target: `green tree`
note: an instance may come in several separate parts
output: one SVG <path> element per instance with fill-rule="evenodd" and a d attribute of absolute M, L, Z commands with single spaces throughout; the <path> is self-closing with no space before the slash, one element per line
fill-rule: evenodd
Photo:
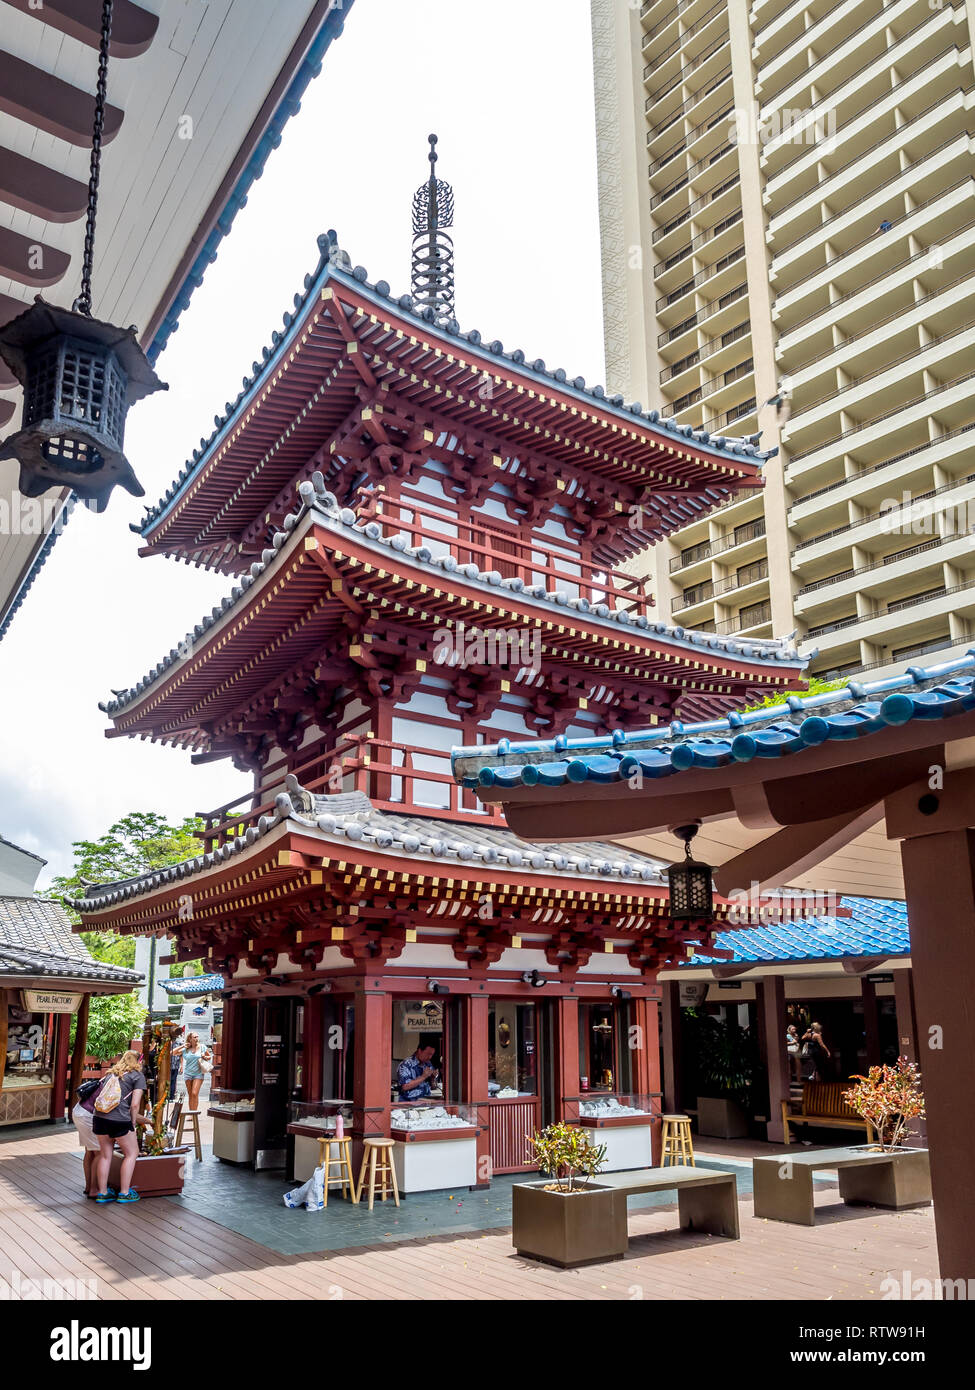
<path fill-rule="evenodd" d="M 82 898 L 86 887 L 135 877 L 192 858 L 206 848 L 200 836 L 204 823 L 197 817 L 187 817 L 178 825 L 170 825 L 163 816 L 152 812 L 132 812 L 118 820 L 99 839 L 74 841 L 74 866 L 72 874 L 54 878 L 43 895 L 61 904 L 75 925 L 81 920 L 71 901 Z M 89 1019 L 89 1054 L 103 1060 L 117 1055 L 127 1047 L 131 1038 L 141 1032 L 145 1012 L 135 993 L 124 995 L 92 996 Z M 93 958 L 119 967 L 132 969 L 135 958 L 135 939 L 106 931 L 81 932 L 81 937 Z"/>
<path fill-rule="evenodd" d="M 794 694 L 801 698 L 846 688 L 847 682 L 841 679 L 830 681 L 825 681 L 812 676 L 805 684 L 805 689 L 788 693 Z M 783 703 L 786 697 L 782 694 L 778 693 L 766 697 L 762 700 L 744 707 L 744 711 L 748 711 L 774 707 Z"/>

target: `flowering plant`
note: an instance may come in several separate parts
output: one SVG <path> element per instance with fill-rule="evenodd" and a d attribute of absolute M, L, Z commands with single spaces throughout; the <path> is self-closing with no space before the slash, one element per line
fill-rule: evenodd
<path fill-rule="evenodd" d="M 606 1160 L 606 1145 L 592 1145 L 583 1129 L 559 1122 L 550 1125 L 529 1139 L 533 1159 L 538 1165 L 540 1172 L 551 1174 L 556 1180 L 555 1186 L 558 1191 L 569 1193 L 583 1189 L 572 1186 L 576 1177 L 581 1175 L 588 1181 L 597 1175 Z"/>
<path fill-rule="evenodd" d="M 907 1134 L 910 1122 L 925 1115 L 924 1097 L 920 1087 L 920 1073 L 916 1064 L 908 1061 L 906 1057 L 899 1057 L 896 1066 L 885 1065 L 871 1067 L 866 1076 L 858 1075 L 852 1078 L 857 1083 L 843 1094 L 843 1098 L 860 1117 L 868 1121 L 875 1127 L 882 1151 L 890 1151 L 902 1144 Z"/>

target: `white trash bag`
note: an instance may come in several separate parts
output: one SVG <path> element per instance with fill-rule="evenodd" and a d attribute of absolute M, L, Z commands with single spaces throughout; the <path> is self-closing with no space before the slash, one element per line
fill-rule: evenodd
<path fill-rule="evenodd" d="M 324 1165 L 317 1167 L 311 1177 L 305 1183 L 285 1194 L 283 1199 L 286 1206 L 290 1208 L 297 1208 L 304 1205 L 305 1209 L 311 1211 L 324 1209 Z"/>

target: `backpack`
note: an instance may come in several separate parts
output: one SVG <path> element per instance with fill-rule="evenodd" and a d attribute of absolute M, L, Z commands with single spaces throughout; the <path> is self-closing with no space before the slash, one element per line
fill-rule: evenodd
<path fill-rule="evenodd" d="M 86 1100 L 98 1089 L 101 1084 L 101 1078 L 85 1080 L 77 1089 L 76 1096 L 80 1102 Z"/>
<path fill-rule="evenodd" d="M 120 1081 L 117 1075 L 110 1073 L 106 1078 L 103 1086 L 95 1102 L 95 1109 L 99 1112 L 104 1114 L 117 1108 L 122 1098 Z"/>

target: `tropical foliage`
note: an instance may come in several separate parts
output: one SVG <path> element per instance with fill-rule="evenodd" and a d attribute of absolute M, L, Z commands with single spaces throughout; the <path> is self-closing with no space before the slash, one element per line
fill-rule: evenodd
<path fill-rule="evenodd" d="M 920 1073 L 917 1065 L 901 1056 L 895 1066 L 885 1065 L 871 1067 L 866 1076 L 858 1075 L 853 1078 L 856 1084 L 844 1093 L 844 1099 L 861 1118 L 870 1122 L 875 1129 L 882 1149 L 888 1151 L 900 1146 L 906 1137 L 912 1120 L 923 1118 L 925 1114 L 925 1104 L 920 1085 Z"/>
<path fill-rule="evenodd" d="M 541 1173 L 551 1175 L 558 1190 L 564 1192 L 579 1191 L 575 1179 L 581 1178 L 588 1181 L 596 1176 L 606 1161 L 606 1145 L 594 1146 L 583 1129 L 560 1122 L 550 1125 L 529 1140 L 532 1151 L 532 1160 L 536 1162 Z"/>
<path fill-rule="evenodd" d="M 691 1024 L 690 1040 L 692 1049 L 692 1062 L 696 1071 L 698 1094 L 711 1097 L 730 1097 L 747 1106 L 749 1090 L 758 1067 L 757 1046 L 751 1030 L 697 1009 L 689 1009 L 684 1012 Z"/>
<path fill-rule="evenodd" d="M 82 897 L 86 886 L 134 877 L 194 857 L 205 849 L 199 834 L 203 827 L 201 819 L 190 816 L 177 825 L 169 824 L 163 816 L 153 812 L 132 812 L 113 824 L 99 839 L 74 841 L 74 867 L 71 875 L 55 877 L 43 895 L 61 904 L 74 924 L 81 920 L 71 901 Z M 135 994 L 92 997 L 89 1018 L 88 1054 L 103 1061 L 118 1056 L 142 1030 L 145 1011 Z M 94 959 L 131 970 L 135 962 L 135 939 L 98 931 L 80 933 L 83 941 Z"/>

